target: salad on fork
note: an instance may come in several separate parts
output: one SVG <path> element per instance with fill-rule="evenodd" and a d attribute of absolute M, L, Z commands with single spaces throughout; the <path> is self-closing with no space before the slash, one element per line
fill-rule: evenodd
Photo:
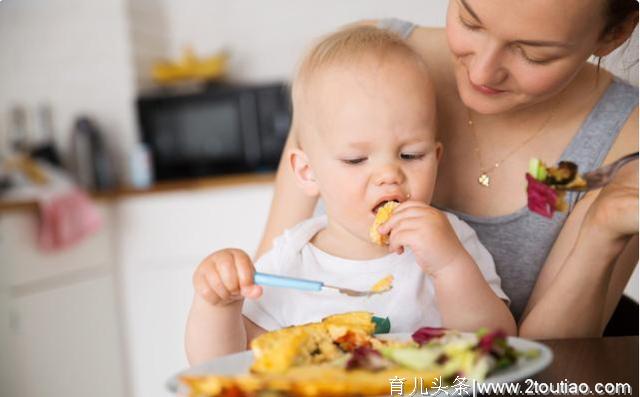
<path fill-rule="evenodd" d="M 528 183 L 527 187 L 528 207 L 531 211 L 542 215 L 551 218 L 556 211 L 565 212 L 569 209 L 566 199 L 566 191 L 587 191 L 597 189 L 607 185 L 619 169 L 627 163 L 638 159 L 638 151 L 621 158 L 612 163 L 589 172 L 583 174 L 579 174 L 577 164 L 569 161 L 560 161 L 556 167 L 547 166 L 544 162 L 535 158 L 530 160 L 529 171 L 526 175 Z"/>

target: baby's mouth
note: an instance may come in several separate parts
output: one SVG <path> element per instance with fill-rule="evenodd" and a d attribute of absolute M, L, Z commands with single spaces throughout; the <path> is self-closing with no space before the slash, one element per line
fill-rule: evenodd
<path fill-rule="evenodd" d="M 397 202 L 400 203 L 400 201 L 395 199 L 391 200 L 383 200 L 381 201 L 371 210 L 372 214 L 376 215 L 379 209 L 381 208 L 387 203 L 391 201 Z"/>

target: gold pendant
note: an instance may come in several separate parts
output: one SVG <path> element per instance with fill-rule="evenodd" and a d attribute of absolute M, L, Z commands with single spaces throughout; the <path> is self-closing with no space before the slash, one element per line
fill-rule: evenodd
<path fill-rule="evenodd" d="M 488 174 L 484 173 L 482 173 L 478 178 L 477 180 L 479 184 L 485 187 L 489 187 L 490 185 L 490 178 Z"/>

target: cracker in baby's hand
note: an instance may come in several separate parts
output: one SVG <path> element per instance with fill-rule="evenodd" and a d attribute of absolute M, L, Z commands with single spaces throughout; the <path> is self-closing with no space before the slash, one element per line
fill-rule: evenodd
<path fill-rule="evenodd" d="M 388 235 L 382 235 L 378 232 L 378 228 L 389 219 L 392 213 L 399 204 L 398 202 L 394 201 L 388 201 L 381 207 L 377 211 L 375 219 L 373 224 L 370 229 L 370 240 L 374 243 L 380 245 L 389 245 L 389 239 Z"/>

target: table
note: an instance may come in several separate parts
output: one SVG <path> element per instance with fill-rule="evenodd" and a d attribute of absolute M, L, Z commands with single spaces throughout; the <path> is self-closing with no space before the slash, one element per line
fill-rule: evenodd
<path fill-rule="evenodd" d="M 623 337 L 586 338 L 578 339 L 552 340 L 540 341 L 552 349 L 554 356 L 553 362 L 543 371 L 531 379 L 546 384 L 562 382 L 586 383 L 593 389 L 597 383 L 629 383 L 632 388 L 632 395 L 637 396 L 640 391 L 638 383 L 639 356 L 638 351 L 638 336 L 627 336 Z"/>

